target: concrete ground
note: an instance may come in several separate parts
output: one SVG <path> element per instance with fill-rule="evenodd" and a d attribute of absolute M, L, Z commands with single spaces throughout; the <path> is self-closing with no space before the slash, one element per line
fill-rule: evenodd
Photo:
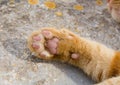
<path fill-rule="evenodd" d="M 32 32 L 33 31 L 39 29 L 43 27 L 54 27 L 58 29 L 65 28 L 66 28 L 81 36 L 94 40 L 95 40 L 104 44 L 111 48 L 119 50 L 120 48 L 120 24 L 116 23 L 111 17 L 106 8 L 106 2 L 104 1 L 102 5 L 98 5 L 96 4 L 96 0 L 51 0 L 56 3 L 57 7 L 54 9 L 48 9 L 44 4 L 45 0 L 38 0 L 40 1 L 38 5 L 29 5 L 26 0 L 16 0 L 15 6 L 13 7 L 9 6 L 8 4 L 8 0 L 0 0 L 0 85 L 90 85 L 95 83 L 92 79 L 85 74 L 79 69 L 69 65 L 58 62 L 49 62 L 39 59 L 35 58 L 30 52 L 27 47 L 26 42 L 28 37 Z M 83 10 L 76 10 L 72 7 L 77 4 L 79 4 L 85 7 Z M 62 13 L 62 15 L 56 14 L 56 12 Z"/>

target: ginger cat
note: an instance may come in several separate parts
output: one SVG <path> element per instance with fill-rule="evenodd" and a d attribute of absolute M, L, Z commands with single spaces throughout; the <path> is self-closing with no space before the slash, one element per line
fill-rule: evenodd
<path fill-rule="evenodd" d="M 42 59 L 49 60 L 55 60 L 65 62 L 73 65 L 81 69 L 88 75 L 92 77 L 92 79 L 100 83 L 94 85 L 120 85 L 120 76 L 119 78 L 120 72 L 120 52 L 109 48 L 101 44 L 94 41 L 89 40 L 82 37 L 80 37 L 69 31 L 65 29 L 59 30 L 52 28 L 46 28 L 42 29 L 32 33 L 28 40 L 28 46 L 32 53 L 33 51 L 37 57 Z"/>
<path fill-rule="evenodd" d="M 108 9 L 110 13 L 114 20 L 115 20 L 120 23 L 120 0 L 107 0 L 108 2 Z"/>

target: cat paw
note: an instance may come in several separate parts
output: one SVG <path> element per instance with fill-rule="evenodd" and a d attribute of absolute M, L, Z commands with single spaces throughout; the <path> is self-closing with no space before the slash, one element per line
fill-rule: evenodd
<path fill-rule="evenodd" d="M 71 33 L 66 31 L 67 30 L 58 30 L 50 28 L 46 28 L 42 29 L 32 33 L 33 34 L 29 37 L 28 42 L 28 46 L 31 51 L 34 52 L 35 55 L 40 58 L 45 59 L 58 59 L 67 60 L 65 59 L 69 60 L 70 58 L 74 59 L 78 59 L 79 55 L 79 54 L 74 52 L 74 50 L 71 50 L 72 45 L 73 47 L 74 37 L 75 37 L 74 34 Z M 72 41 L 73 40 L 73 43 Z"/>
<path fill-rule="evenodd" d="M 113 0 L 107 0 L 108 2 L 107 7 L 108 5 L 108 11 L 109 11 L 111 15 L 114 20 L 120 23 L 120 1 L 118 0 L 119 1 L 115 0 L 117 1 Z"/>

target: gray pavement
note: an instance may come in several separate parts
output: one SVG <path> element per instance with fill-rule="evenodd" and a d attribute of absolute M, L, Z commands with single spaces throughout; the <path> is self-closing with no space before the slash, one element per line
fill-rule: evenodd
<path fill-rule="evenodd" d="M 34 6 L 30 5 L 24 0 L 20 0 L 15 3 L 15 7 L 11 7 L 7 4 L 9 0 L 0 0 L 0 85 L 91 85 L 95 83 L 92 79 L 85 74 L 79 69 L 70 65 L 58 62 L 50 62 L 35 58 L 30 52 L 27 47 L 26 42 L 26 41 L 28 37 L 32 31 L 39 29 L 43 27 L 54 27 L 58 29 L 65 28 L 66 28 L 81 36 L 94 40 L 95 40 L 106 45 L 111 48 L 119 50 L 120 48 L 120 24 L 116 23 L 111 17 L 106 8 L 106 2 L 103 2 L 103 5 L 100 6 L 96 5 L 96 0 L 51 0 L 54 1 L 57 5 L 56 9 L 51 10 L 47 9 L 44 5 L 45 0 L 40 0 L 39 4 Z M 80 11 L 73 9 L 73 5 L 78 4 L 79 4 L 85 7 L 84 8 L 84 9 Z M 57 12 L 62 12 L 62 16 L 59 16 L 54 13 Z M 93 69 L 95 68 L 90 68 Z"/>

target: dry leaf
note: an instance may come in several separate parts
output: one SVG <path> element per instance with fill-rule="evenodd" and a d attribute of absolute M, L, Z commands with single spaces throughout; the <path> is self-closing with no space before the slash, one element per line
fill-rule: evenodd
<path fill-rule="evenodd" d="M 79 5 L 75 5 L 72 7 L 76 10 L 83 10 L 85 8 L 83 6 Z"/>
<path fill-rule="evenodd" d="M 58 16 L 62 16 L 63 15 L 62 12 L 56 12 L 54 13 Z"/>
<path fill-rule="evenodd" d="M 103 5 L 103 4 L 102 0 L 96 0 L 96 4 L 99 5 Z"/>
<path fill-rule="evenodd" d="M 43 4 L 50 9 L 52 9 L 56 8 L 56 6 L 55 2 L 54 2 L 47 1 Z"/>
<path fill-rule="evenodd" d="M 12 4 L 15 3 L 15 0 L 10 0 L 8 1 Z"/>
<path fill-rule="evenodd" d="M 35 5 L 39 3 L 39 0 L 28 0 L 28 3 L 32 5 Z"/>

